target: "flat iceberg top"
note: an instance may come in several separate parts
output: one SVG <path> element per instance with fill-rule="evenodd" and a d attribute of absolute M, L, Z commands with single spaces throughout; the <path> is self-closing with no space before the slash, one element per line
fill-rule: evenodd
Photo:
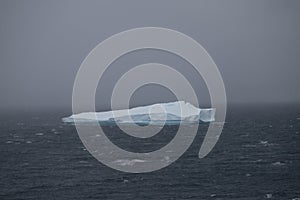
<path fill-rule="evenodd" d="M 86 112 L 72 115 L 68 117 L 62 119 L 63 122 L 68 123 L 80 122 L 80 123 L 97 121 L 101 123 L 107 123 L 116 122 L 126 124 L 136 123 L 139 124 L 164 124 L 162 123 L 169 124 L 190 123 L 209 122 L 214 121 L 215 112 L 214 108 L 205 109 L 201 109 L 196 107 L 189 103 L 182 101 L 175 101 L 177 102 L 161 103 L 127 109 L 110 111 L 102 112 Z"/>

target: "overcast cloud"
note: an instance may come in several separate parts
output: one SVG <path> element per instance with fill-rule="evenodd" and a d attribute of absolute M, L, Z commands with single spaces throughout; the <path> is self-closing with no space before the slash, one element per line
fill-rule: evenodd
<path fill-rule="evenodd" d="M 8 0 L 0 2 L 0 108 L 6 109 L 17 108 L 67 108 L 71 106 L 72 87 L 76 73 L 86 55 L 100 42 L 112 35 L 125 30 L 138 27 L 151 26 L 170 28 L 187 34 L 204 46 L 216 63 L 223 77 L 229 103 L 300 103 L 299 80 L 300 70 L 300 1 L 257 0 L 245 1 L 238 0 L 230 1 L 118 1 L 14 1 Z M 206 87 L 201 78 L 196 75 L 188 63 L 171 54 L 152 50 L 138 52 L 134 52 L 115 62 L 107 73 L 107 77 L 100 82 L 97 98 L 99 109 L 106 109 L 108 105 L 109 93 L 118 77 L 127 70 L 136 65 L 148 62 L 158 62 L 172 66 L 188 77 L 202 102 L 206 104 L 209 100 Z M 173 96 L 163 88 L 148 86 L 136 93 L 134 104 L 141 104 L 141 102 L 165 101 L 172 100 Z"/>

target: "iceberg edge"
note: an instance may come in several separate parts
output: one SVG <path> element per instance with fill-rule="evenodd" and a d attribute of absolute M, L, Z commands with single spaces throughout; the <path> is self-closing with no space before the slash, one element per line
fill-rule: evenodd
<path fill-rule="evenodd" d="M 71 116 L 62 118 L 63 123 L 89 123 L 98 122 L 102 125 L 121 124 L 141 124 L 162 125 L 160 124 L 174 125 L 182 123 L 189 124 L 196 124 L 201 122 L 213 122 L 215 119 L 215 115 L 216 109 L 214 108 L 200 109 L 187 102 L 181 101 L 175 101 L 177 102 L 161 103 L 144 106 L 137 107 L 129 109 L 108 111 L 102 112 L 85 112 L 71 115 Z"/>

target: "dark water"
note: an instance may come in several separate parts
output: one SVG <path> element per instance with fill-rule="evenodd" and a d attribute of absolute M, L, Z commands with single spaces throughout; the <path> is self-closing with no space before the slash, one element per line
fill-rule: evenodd
<path fill-rule="evenodd" d="M 197 136 L 189 150 L 177 161 L 164 169 L 150 173 L 140 174 L 132 174 L 116 171 L 101 164 L 86 151 L 78 136 L 74 126 L 61 124 L 60 118 L 69 114 L 57 113 L 53 112 L 13 115 L 2 115 L 0 122 L 0 199 L 141 199 L 272 199 L 300 199 L 300 107 L 278 107 L 274 106 L 267 109 L 253 108 L 233 108 L 229 110 L 225 126 L 219 141 L 207 157 L 199 159 L 197 155 L 208 125 L 201 125 Z M 159 136 L 147 143 L 132 141 L 122 137 L 121 131 L 113 127 L 105 127 L 106 132 L 113 141 L 124 148 L 134 148 L 142 151 L 144 147 L 151 149 L 151 143 L 156 148 L 160 148 L 173 137 L 176 127 L 167 125 Z"/>

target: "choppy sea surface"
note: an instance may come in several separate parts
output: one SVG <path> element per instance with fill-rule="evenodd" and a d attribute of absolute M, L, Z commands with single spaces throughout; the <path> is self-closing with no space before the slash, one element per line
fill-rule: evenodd
<path fill-rule="evenodd" d="M 222 135 L 213 150 L 203 159 L 198 159 L 198 153 L 207 129 L 208 124 L 200 124 L 198 133 L 192 145 L 178 160 L 167 167 L 150 173 L 134 174 L 116 171 L 100 163 L 85 149 L 73 125 L 63 124 L 60 119 L 72 113 L 51 111 L 46 112 L 20 113 L 0 114 L 0 199 L 110 199 L 114 200 L 139 199 L 241 199 L 245 200 L 262 199 L 281 199 L 300 200 L 300 106 L 274 106 L 265 107 L 234 107 L 229 109 Z M 128 138 L 116 127 L 108 126 L 103 128 L 107 136 L 117 145 L 125 149 L 139 152 L 155 150 L 167 144 L 174 136 L 178 127 L 174 126 L 165 126 L 159 134 L 145 141 Z"/>

